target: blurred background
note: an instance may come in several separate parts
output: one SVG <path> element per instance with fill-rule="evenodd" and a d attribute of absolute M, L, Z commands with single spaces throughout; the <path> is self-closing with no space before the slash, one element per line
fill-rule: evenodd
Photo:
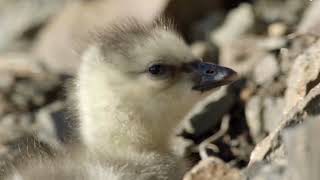
<path fill-rule="evenodd" d="M 226 164 L 236 170 L 246 169 L 251 157 L 251 161 L 266 161 L 285 168 L 288 163 L 287 154 L 279 134 L 281 129 L 297 124 L 294 118 L 301 117 L 300 123 L 307 117 L 310 108 L 319 107 L 319 101 L 317 92 L 310 94 L 320 81 L 320 46 L 318 39 L 320 32 L 320 2 L 316 0 L 146 0 L 0 0 L 0 176 L 22 159 L 35 151 L 44 154 L 51 154 L 69 144 L 76 143 L 77 132 L 74 128 L 76 122 L 69 112 L 65 89 L 76 72 L 80 61 L 77 54 L 85 49 L 86 33 L 91 27 L 105 25 L 129 17 L 134 17 L 149 23 L 161 15 L 172 19 L 195 55 L 209 61 L 221 64 L 235 69 L 241 76 L 239 81 L 220 90 L 218 94 L 211 96 L 195 109 L 179 132 L 176 144 L 177 151 L 190 159 L 195 164 L 201 159 L 199 151 L 207 155 L 216 157 L 221 160 L 220 164 Z M 251 153 L 254 149 L 267 135 L 269 144 L 261 144 L 263 152 Z M 320 109 L 312 109 L 312 117 L 317 117 Z M 254 176 L 260 176 L 259 171 L 254 169 Z M 307 106 L 312 100 L 313 106 Z"/>

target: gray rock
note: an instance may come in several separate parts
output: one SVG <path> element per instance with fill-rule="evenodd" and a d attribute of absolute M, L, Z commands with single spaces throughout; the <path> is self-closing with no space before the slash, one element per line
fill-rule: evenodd
<path fill-rule="evenodd" d="M 247 102 L 245 110 L 247 124 L 248 124 L 251 136 L 252 136 L 255 142 L 259 142 L 263 137 L 263 130 L 262 111 L 262 98 L 259 96 L 252 96 L 248 102 Z"/>
<path fill-rule="evenodd" d="M 320 170 L 319 172 L 320 164 L 320 157 L 319 153 L 320 151 L 320 143 L 318 138 L 319 134 L 320 126 L 319 115 L 315 117 L 312 115 L 306 118 L 304 123 L 294 128 L 290 128 L 283 133 L 285 149 L 287 150 L 288 154 L 287 158 L 288 160 L 288 166 L 286 176 L 293 180 L 299 180 L 303 179 L 314 180 L 318 180 L 320 177 Z"/>
<path fill-rule="evenodd" d="M 74 75 L 80 63 L 81 58 L 79 57 L 87 47 L 92 38 L 89 32 L 92 31 L 92 28 L 96 29 L 101 28 L 103 29 L 109 25 L 114 23 L 120 19 L 127 18 L 136 18 L 142 21 L 148 22 L 152 21 L 162 12 L 168 1 L 166 0 L 155 0 L 151 2 L 147 0 L 138 0 L 134 1 L 120 0 L 114 0 L 108 1 L 104 0 L 100 1 L 85 1 L 81 0 L 79 1 L 66 1 L 68 2 L 62 12 L 57 16 L 52 19 L 50 24 L 44 28 L 35 44 L 33 51 L 40 59 L 52 72 L 70 75 Z"/>
<path fill-rule="evenodd" d="M 259 61 L 268 55 L 265 48 L 261 46 L 262 38 L 251 36 L 244 36 L 242 37 L 235 40 L 234 39 L 232 43 L 224 43 L 220 48 L 220 57 L 219 59 L 221 64 L 232 68 L 236 71 L 241 75 L 249 75 Z"/>
<path fill-rule="evenodd" d="M 4 95 L 5 94 L 0 93 L 0 117 L 2 117 L 10 110 L 10 106 L 7 101 Z"/>
<path fill-rule="evenodd" d="M 38 74 L 45 73 L 44 69 L 41 64 L 37 61 L 38 59 L 29 53 L 25 52 L 15 52 L 13 53 L 4 53 L 0 55 L 0 71 L 1 73 L 5 73 L 8 75 L 22 77 L 30 77 L 36 79 L 40 79 L 47 76 L 41 76 Z"/>
<path fill-rule="evenodd" d="M 0 91 L 4 92 L 9 90 L 14 84 L 15 80 L 12 74 L 5 72 L 0 72 Z"/>
<path fill-rule="evenodd" d="M 280 69 L 275 56 L 270 54 L 270 55 L 267 56 L 259 61 L 256 65 L 253 73 L 253 77 L 256 83 L 260 85 L 269 84 L 274 80 L 276 76 L 280 73 Z"/>
<path fill-rule="evenodd" d="M 246 105 L 245 111 L 246 119 L 249 129 L 251 136 L 256 143 L 260 142 L 265 136 L 267 132 L 268 133 L 272 132 L 280 123 L 283 116 L 282 110 L 283 108 L 283 99 L 279 97 L 273 97 L 269 95 L 263 95 L 259 94 L 250 98 Z"/>
<path fill-rule="evenodd" d="M 286 154 L 285 161 L 281 162 L 272 161 L 267 163 L 268 162 L 257 162 L 253 164 L 243 172 L 247 177 L 247 179 L 252 180 L 299 180 L 303 179 L 314 180 L 318 180 L 320 177 L 319 166 L 320 168 L 320 158 L 319 154 L 320 148 L 320 144 L 318 140 L 318 136 L 320 127 L 319 117 L 308 116 L 303 123 L 293 127 L 285 129 L 281 134 L 283 141 L 284 147 L 286 150 Z"/>
<path fill-rule="evenodd" d="M 308 4 L 308 1 L 302 0 L 281 0 L 283 1 L 275 0 L 259 0 L 255 3 L 254 7 L 256 14 L 257 17 L 268 23 L 278 21 L 283 21 L 287 24 L 291 25 L 297 22 L 298 22 L 300 16 L 304 9 Z"/>
<path fill-rule="evenodd" d="M 309 34 L 320 35 L 320 22 L 319 18 L 320 14 L 319 7 L 320 9 L 320 2 L 315 0 L 313 0 L 309 6 L 306 10 L 299 25 L 298 26 L 298 31 L 296 32 L 303 34 Z"/>
<path fill-rule="evenodd" d="M 243 171 L 243 172 L 247 178 L 247 180 L 289 180 L 284 176 L 287 166 L 287 164 L 285 163 L 274 163 L 258 162 L 260 163 L 256 163 Z"/>
<path fill-rule="evenodd" d="M 1 26 L 0 33 L 0 52 L 4 52 L 4 51 L 9 49 L 14 43 L 16 41 L 26 32 L 31 29 L 43 23 L 50 17 L 54 14 L 61 8 L 65 1 L 66 0 L 30 0 L 26 1 L 22 0 L 12 0 L 8 1 L 0 1 L 0 28 Z"/>
<path fill-rule="evenodd" d="M 227 43 L 227 44 L 232 42 L 232 41 L 237 39 L 249 31 L 253 26 L 255 21 L 254 20 L 254 16 L 252 8 L 250 4 L 243 3 L 229 13 L 223 25 L 219 28 L 211 33 L 210 37 L 211 41 L 221 47 L 222 45 Z"/>
<path fill-rule="evenodd" d="M 284 114 L 283 113 L 284 102 L 283 98 L 277 97 L 265 97 L 263 104 L 264 109 L 263 112 L 263 118 L 264 130 L 269 133 L 273 131 L 279 125 Z"/>
<path fill-rule="evenodd" d="M 55 119 L 53 114 L 61 112 L 65 107 L 63 102 L 53 102 L 55 103 L 46 106 L 42 108 L 37 112 L 35 116 L 36 124 L 36 128 L 35 133 L 39 139 L 40 140 L 50 145 L 56 149 L 60 149 L 62 145 L 58 134 L 59 133 L 57 128 L 56 125 L 55 121 L 63 121 L 63 119 Z"/>
<path fill-rule="evenodd" d="M 22 115 L 14 114 L 9 114 L 0 119 L 0 144 L 5 144 L 9 142 L 22 137 L 27 134 L 31 134 L 34 132 L 34 128 L 31 117 L 31 114 L 20 114 Z"/>
<path fill-rule="evenodd" d="M 227 88 L 223 87 L 225 88 L 221 88 L 218 92 L 214 93 L 205 100 L 202 102 L 190 113 L 184 126 L 186 132 L 191 134 L 195 137 L 193 138 L 198 138 L 206 134 L 211 132 L 214 127 L 220 122 L 221 122 L 222 117 L 229 111 L 234 104 L 235 102 L 235 94 L 232 93 L 227 91 Z"/>
<path fill-rule="evenodd" d="M 285 93 L 285 104 L 284 113 L 288 112 L 293 107 L 297 104 L 297 102 L 303 99 L 314 86 L 320 82 L 320 41 L 319 41 L 308 49 L 302 54 L 298 56 L 290 70 L 289 76 L 287 80 L 287 89 Z"/>
<path fill-rule="evenodd" d="M 199 162 L 196 166 L 192 168 L 192 170 L 187 173 L 183 179 L 184 180 L 234 180 L 242 180 L 244 179 L 241 173 L 238 169 L 230 167 L 230 166 L 226 164 L 218 158 L 210 157 Z"/>
<path fill-rule="evenodd" d="M 299 123 L 304 122 L 309 118 L 307 117 L 319 118 L 320 112 L 319 103 L 320 105 L 320 84 L 319 84 L 313 88 L 304 99 L 299 101 L 295 107 L 291 109 L 291 111 L 284 116 L 279 126 L 273 131 L 262 141 L 256 146 L 251 155 L 250 160 L 251 165 L 257 162 L 265 160 L 271 161 L 276 161 L 286 158 L 287 149 L 285 149 L 283 145 L 283 141 L 280 137 L 281 133 L 287 128 L 296 126 Z"/>

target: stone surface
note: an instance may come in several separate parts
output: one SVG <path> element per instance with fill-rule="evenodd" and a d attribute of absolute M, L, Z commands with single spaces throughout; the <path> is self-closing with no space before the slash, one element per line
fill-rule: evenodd
<path fill-rule="evenodd" d="M 136 18 L 144 22 L 149 22 L 154 20 L 164 9 L 167 3 L 167 0 L 155 0 L 151 2 L 147 0 L 128 1 L 126 0 L 111 0 L 107 1 L 103 0 L 104 1 L 68 1 L 68 3 L 61 13 L 53 19 L 50 24 L 43 29 L 39 36 L 39 38 L 34 47 L 33 52 L 39 56 L 41 61 L 53 72 L 71 75 L 75 73 L 80 63 L 80 59 L 79 57 L 83 52 L 92 38 L 88 33 L 94 28 L 104 28 L 109 25 L 116 23 L 119 19 Z"/>
<path fill-rule="evenodd" d="M 282 21 L 288 24 L 292 25 L 300 20 L 299 19 L 299 18 L 304 9 L 310 2 L 311 1 L 299 0 L 281 0 L 283 1 L 275 0 L 258 0 L 255 4 L 254 8 L 256 13 L 256 17 L 263 19 L 264 21 L 269 23 L 272 22 Z"/>
<path fill-rule="evenodd" d="M 297 104 L 298 101 L 303 99 L 314 86 L 320 82 L 320 41 L 319 41 L 308 49 L 296 59 L 291 69 L 287 82 L 287 89 L 285 93 L 285 104 L 284 113 L 288 112 L 293 107 Z"/>
<path fill-rule="evenodd" d="M 5 144 L 9 142 L 19 138 L 25 135 L 26 134 L 32 134 L 34 129 L 34 128 L 30 114 L 18 115 L 13 114 L 9 114 L 1 118 L 0 123 L 0 144 Z"/>
<path fill-rule="evenodd" d="M 271 179 L 292 180 L 298 180 L 305 179 L 316 180 L 320 178 L 320 174 L 319 170 L 320 164 L 320 158 L 319 154 L 320 148 L 320 144 L 318 140 L 318 136 L 320 127 L 319 117 L 308 116 L 303 123 L 298 125 L 294 127 L 288 128 L 281 133 L 281 137 L 286 150 L 286 154 L 285 161 L 281 162 L 272 161 L 268 163 L 259 162 L 251 165 L 249 168 L 244 171 L 245 176 L 250 180 L 267 180 Z"/>
<path fill-rule="evenodd" d="M 35 28 L 43 23 L 50 17 L 58 11 L 64 4 L 65 0 L 30 0 L 26 1 L 22 0 L 11 0 L 9 1 L 2 1 L 0 5 L 0 40 L 1 38 L 0 45 L 0 52 L 4 52 L 6 50 L 10 49 L 14 42 L 21 38 L 24 32 L 25 33 L 33 28 Z"/>
<path fill-rule="evenodd" d="M 290 128 L 284 132 L 284 140 L 285 148 L 288 153 L 288 164 L 287 171 L 285 175 L 291 179 L 294 180 L 308 179 L 309 180 L 318 180 L 320 177 L 320 170 L 319 172 L 320 164 L 320 154 L 319 156 L 320 149 L 319 134 L 320 126 L 320 122 L 319 115 L 315 117 L 312 115 L 305 119 L 306 122 L 294 128 Z"/>
<path fill-rule="evenodd" d="M 255 142 L 259 142 L 263 137 L 263 130 L 262 111 L 262 98 L 259 96 L 252 96 L 248 102 L 247 102 L 245 110 L 246 118 L 247 123 L 249 127 L 250 133 L 253 138 Z"/>
<path fill-rule="evenodd" d="M 289 180 L 284 175 L 284 174 L 286 170 L 287 164 L 283 163 L 272 163 L 258 162 L 260 163 L 256 163 L 248 168 L 244 170 L 243 171 L 243 175 L 244 173 L 247 179 L 248 180 Z"/>
<path fill-rule="evenodd" d="M 273 131 L 279 125 L 284 114 L 283 111 L 284 106 L 284 102 L 283 98 L 279 97 L 267 97 L 264 99 L 263 106 L 264 107 L 263 114 L 263 126 L 265 131 L 269 133 Z"/>
<path fill-rule="evenodd" d="M 200 161 L 192 170 L 187 173 L 183 179 L 184 180 L 234 180 L 242 180 L 243 178 L 239 170 L 236 169 L 229 166 L 220 160 L 216 158 L 210 157 L 210 158 Z"/>
<path fill-rule="evenodd" d="M 248 75 L 254 68 L 257 63 L 262 59 L 267 56 L 267 54 L 263 47 L 260 46 L 261 39 L 257 37 L 247 36 L 245 37 L 238 38 L 231 43 L 224 43 L 220 48 L 220 56 L 219 58 L 222 65 L 230 67 L 237 71 L 240 75 Z"/>
<path fill-rule="evenodd" d="M 230 2 L 223 0 L 202 0 L 200 4 L 198 0 L 187 0 L 189 1 L 181 0 L 170 0 L 165 10 L 164 15 L 174 20 L 176 25 L 179 32 L 182 32 L 183 36 L 186 37 L 187 41 L 205 40 L 206 33 L 209 33 L 211 28 L 216 28 L 217 23 L 221 23 L 221 20 L 223 20 L 223 7 Z M 222 14 L 222 17 L 212 16 L 210 17 L 214 12 L 215 15 L 219 14 L 219 16 Z"/>
<path fill-rule="evenodd" d="M 252 8 L 250 4 L 242 4 L 240 5 L 229 13 L 223 25 L 218 29 L 212 32 L 210 36 L 211 41 L 221 47 L 223 44 L 230 43 L 237 39 L 246 33 L 251 29 L 254 24 L 254 16 Z"/>
<path fill-rule="evenodd" d="M 220 123 L 222 118 L 231 108 L 235 102 L 235 94 L 231 92 L 228 92 L 227 88 L 222 88 L 210 96 L 204 101 L 198 104 L 198 105 L 189 115 L 186 119 L 188 119 L 184 125 L 186 132 L 192 134 L 193 138 L 197 139 L 198 138 L 212 131 L 212 129 Z"/>
<path fill-rule="evenodd" d="M 309 33 L 320 36 L 320 22 L 319 18 L 320 14 L 319 7 L 320 9 L 320 2 L 318 1 L 312 0 L 314 1 L 310 1 L 310 5 L 309 6 L 306 10 L 299 25 L 298 26 L 298 33 L 307 34 Z"/>
<path fill-rule="evenodd" d="M 285 158 L 285 154 L 286 150 L 283 146 L 283 142 L 280 136 L 284 129 L 288 127 L 293 127 L 300 123 L 304 122 L 309 117 L 315 117 L 319 118 L 320 110 L 319 106 L 320 102 L 320 84 L 319 84 L 313 88 L 303 100 L 300 100 L 294 108 L 282 118 L 280 125 L 273 131 L 262 141 L 256 146 L 251 155 L 250 160 L 251 165 L 257 162 L 265 160 L 272 161 L 276 161 Z"/>
<path fill-rule="evenodd" d="M 253 76 L 256 83 L 260 85 L 266 84 L 270 84 L 280 72 L 280 69 L 275 56 L 273 55 L 269 55 L 265 57 L 258 62 L 255 67 Z"/>
<path fill-rule="evenodd" d="M 67 133 L 63 132 L 59 132 L 55 122 L 56 121 L 60 122 L 61 121 L 65 121 L 64 117 L 60 117 L 63 119 L 57 119 L 57 115 L 56 118 L 54 115 L 58 113 L 59 113 L 65 109 L 65 104 L 62 102 L 58 101 L 46 106 L 42 108 L 36 113 L 35 118 L 35 126 L 36 128 L 35 133 L 39 139 L 40 140 L 49 144 L 56 149 L 62 148 L 62 144 L 60 139 L 58 139 Z"/>

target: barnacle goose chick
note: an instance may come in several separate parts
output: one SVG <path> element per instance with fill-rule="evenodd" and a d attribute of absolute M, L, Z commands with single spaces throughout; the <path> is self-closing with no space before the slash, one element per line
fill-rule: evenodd
<path fill-rule="evenodd" d="M 220 86 L 228 84 L 235 80 L 236 74 L 233 70 L 215 64 L 204 62 L 192 55 L 189 48 L 182 39 L 172 28 L 170 24 L 162 21 L 147 25 L 139 23 L 135 20 L 129 20 L 122 23 L 101 29 L 97 29 L 91 34 L 92 38 L 87 49 L 82 56 L 82 64 L 79 70 L 73 94 L 76 100 L 75 104 L 80 123 L 79 125 L 81 137 L 86 148 L 85 152 L 78 153 L 75 157 L 60 157 L 48 163 L 41 161 L 19 171 L 12 177 L 23 180 L 40 179 L 90 179 L 135 180 L 181 180 L 186 169 L 186 163 L 179 157 L 174 154 L 170 146 L 170 140 L 174 134 L 176 127 L 197 102 L 209 95 L 211 91 Z"/>

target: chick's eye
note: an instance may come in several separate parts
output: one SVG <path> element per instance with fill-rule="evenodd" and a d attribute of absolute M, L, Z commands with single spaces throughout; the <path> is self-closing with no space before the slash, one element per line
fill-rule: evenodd
<path fill-rule="evenodd" d="M 169 67 L 165 65 L 161 64 L 153 64 L 155 65 L 151 65 L 148 70 L 148 72 L 154 76 L 159 76 L 167 74 L 169 71 Z"/>

